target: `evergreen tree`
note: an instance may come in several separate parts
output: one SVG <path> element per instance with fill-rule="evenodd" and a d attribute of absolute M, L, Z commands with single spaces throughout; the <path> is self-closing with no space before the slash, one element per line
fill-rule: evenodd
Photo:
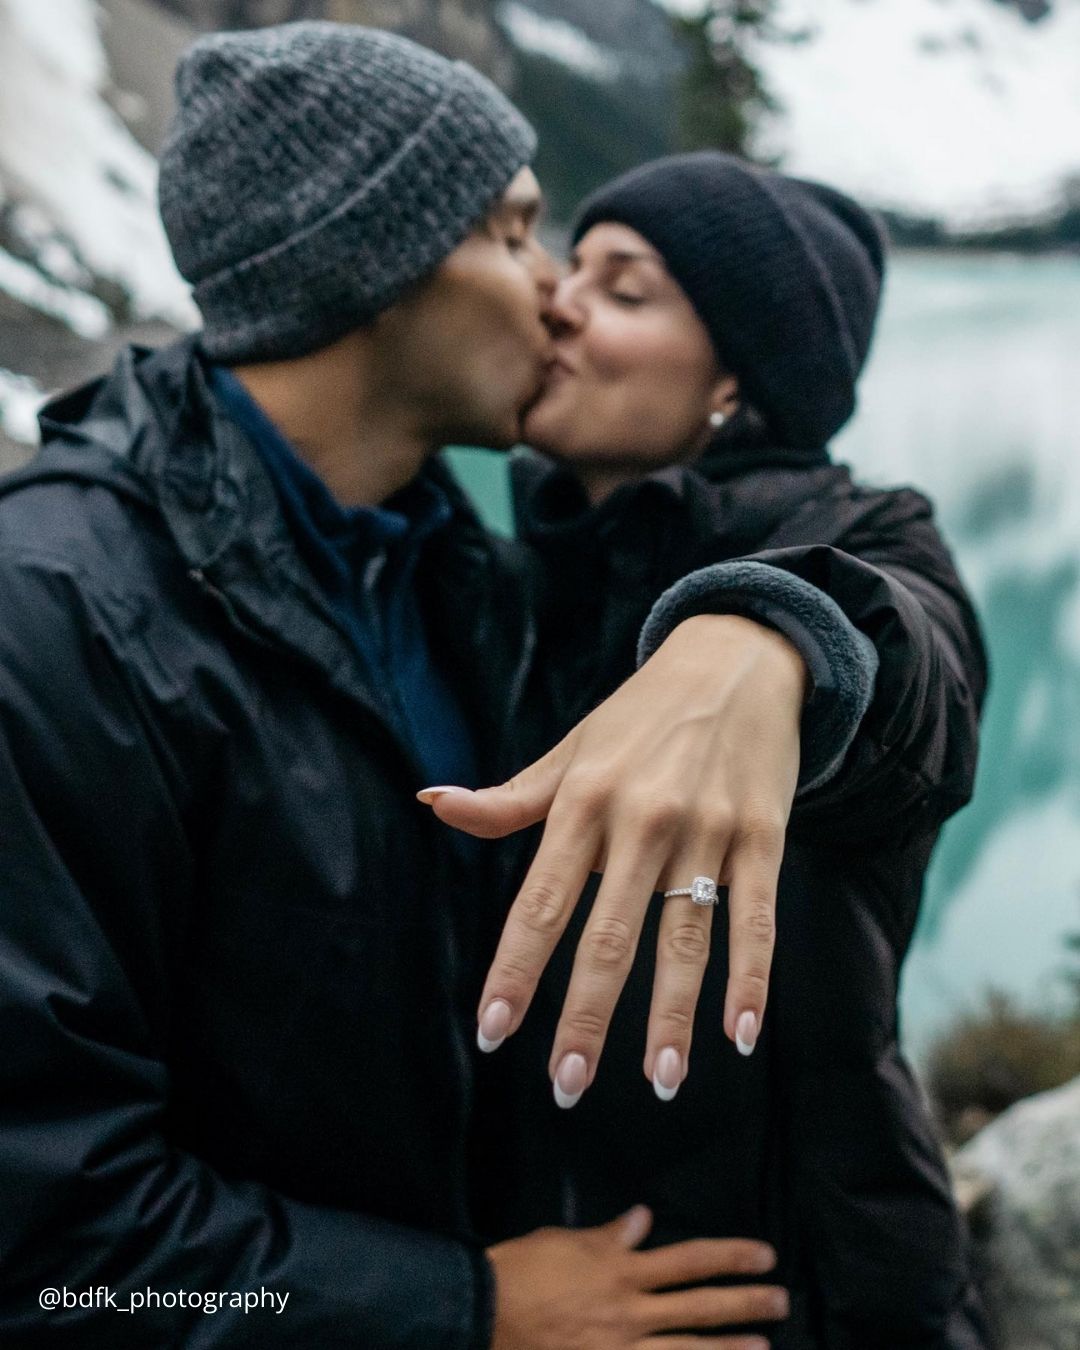
<path fill-rule="evenodd" d="M 747 155 L 753 152 L 755 134 L 763 117 L 778 108 L 748 52 L 748 39 L 761 35 L 776 36 L 771 21 L 777 0 L 714 0 L 696 17 L 672 16 L 676 32 L 687 51 L 687 64 L 677 91 L 677 121 L 679 146 L 686 150 L 709 147 Z"/>

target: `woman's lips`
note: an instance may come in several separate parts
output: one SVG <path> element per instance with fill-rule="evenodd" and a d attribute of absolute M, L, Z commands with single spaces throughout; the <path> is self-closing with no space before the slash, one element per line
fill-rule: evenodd
<path fill-rule="evenodd" d="M 570 365 L 557 356 L 546 365 L 543 382 L 542 392 L 545 392 L 562 378 L 575 373 Z"/>

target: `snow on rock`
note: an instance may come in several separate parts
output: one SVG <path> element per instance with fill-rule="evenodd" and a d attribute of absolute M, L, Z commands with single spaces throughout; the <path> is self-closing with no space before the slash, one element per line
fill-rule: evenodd
<path fill-rule="evenodd" d="M 40 269 L 48 273 L 53 262 L 63 266 L 55 281 L 69 282 L 73 251 L 89 271 L 124 288 L 139 319 L 162 319 L 185 328 L 196 318 L 185 286 L 175 270 L 157 214 L 154 160 L 134 139 L 103 98 L 109 79 L 93 0 L 0 0 L 0 197 L 27 204 L 52 230 L 37 229 L 42 247 L 34 253 Z M 67 312 L 81 315 L 84 327 L 90 310 L 84 306 Z"/>
<path fill-rule="evenodd" d="M 781 153 L 785 170 L 827 180 L 881 207 L 939 219 L 959 230 L 1042 216 L 1059 204 L 1063 183 L 1080 173 L 1080 0 L 1058 0 L 1050 16 L 1037 24 L 1026 22 L 1015 8 L 982 0 L 781 0 L 775 25 L 781 34 L 801 34 L 799 40 L 759 39 L 752 53 L 784 111 L 767 133 L 761 149 Z"/>
<path fill-rule="evenodd" d="M 0 433 L 6 434 L 11 440 L 26 444 L 35 444 L 38 439 L 37 412 L 47 395 L 33 380 L 0 367 Z"/>
<path fill-rule="evenodd" d="M 622 72 L 622 63 L 617 53 L 595 42 L 573 24 L 538 14 L 517 0 L 505 0 L 498 8 L 498 20 L 517 49 L 546 57 L 568 67 L 583 76 L 605 82 L 617 79 Z"/>
<path fill-rule="evenodd" d="M 47 279 L 34 267 L 0 248 L 0 289 L 26 306 L 64 322 L 77 334 L 91 340 L 103 337 L 111 326 L 109 311 L 101 301 L 77 289 L 57 284 Z"/>

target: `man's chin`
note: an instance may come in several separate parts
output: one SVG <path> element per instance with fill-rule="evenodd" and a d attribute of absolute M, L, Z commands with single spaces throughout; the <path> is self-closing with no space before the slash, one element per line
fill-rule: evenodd
<path fill-rule="evenodd" d="M 521 440 L 529 446 L 545 453 L 557 456 L 557 445 L 552 445 L 552 429 L 542 398 L 528 410 L 522 419 Z M 558 438 L 554 437 L 556 443 Z"/>
<path fill-rule="evenodd" d="M 506 452 L 520 444 L 530 442 L 529 424 L 535 409 L 544 399 L 546 389 L 542 387 L 538 391 L 533 391 L 515 407 L 507 410 L 505 421 L 499 427 L 493 422 L 485 427 L 481 435 L 475 435 L 466 443 L 498 452 Z"/>

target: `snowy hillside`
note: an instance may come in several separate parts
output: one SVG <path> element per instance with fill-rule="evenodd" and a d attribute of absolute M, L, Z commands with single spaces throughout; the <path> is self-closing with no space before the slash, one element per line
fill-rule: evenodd
<path fill-rule="evenodd" d="M 92 0 L 0 0 L 0 179 L 7 197 L 32 201 L 38 208 L 27 228 L 41 247 L 37 261 L 44 272 L 63 284 L 85 280 L 85 269 L 120 285 L 138 314 L 182 321 L 189 315 L 185 288 L 175 272 L 155 210 L 155 163 L 101 98 L 109 79 Z M 63 243 L 71 246 L 63 260 Z M 73 251 L 84 267 L 74 264 Z"/>
<path fill-rule="evenodd" d="M 61 330 L 86 341 L 100 341 L 119 319 L 158 320 L 185 327 L 194 317 L 185 286 L 175 272 L 155 209 L 155 161 L 134 139 L 105 99 L 112 94 L 94 0 L 0 0 L 0 312 L 5 329 L 4 359 L 0 359 L 0 429 L 14 439 L 25 440 L 28 427 L 26 411 L 31 385 L 11 377 L 12 345 L 20 347 L 37 316 L 40 331 Z"/>
<path fill-rule="evenodd" d="M 1058 0 L 1040 22 L 1026 21 L 1017 5 L 991 0 L 778 0 L 773 34 L 747 50 L 782 110 L 766 130 L 758 150 L 792 172 L 825 178 L 880 206 L 961 229 L 991 228 L 1019 219 L 1039 218 L 1059 205 L 1067 180 L 1080 177 L 1080 0 Z M 605 7 L 583 5 L 580 0 L 507 0 L 496 11 L 517 48 L 543 55 L 603 85 L 642 68 L 643 44 L 632 53 L 615 40 Z M 672 73 L 669 45 L 649 34 L 654 73 Z M 685 14 L 701 13 L 703 0 L 663 0 L 665 8 Z M 620 10 L 656 12 L 649 0 L 618 0 Z"/>
<path fill-rule="evenodd" d="M 953 227 L 967 228 L 1038 215 L 1055 207 L 1066 179 L 1080 175 L 1080 0 L 1058 0 L 1050 15 L 1039 23 L 1027 23 L 1016 9 L 986 0 L 781 0 L 778 27 L 802 40 L 761 42 L 753 51 L 786 114 L 770 132 L 770 148 L 780 149 L 787 169 L 828 179 L 883 206 L 941 219 Z"/>
<path fill-rule="evenodd" d="M 766 130 L 760 150 L 781 155 L 785 168 L 835 182 L 879 205 L 970 230 L 1053 211 L 1070 179 L 1080 181 L 1080 0 L 1058 0 L 1042 22 L 1025 22 L 1016 5 L 987 0 L 779 0 L 776 34 L 752 51 L 783 111 Z M 160 122 L 168 110 L 167 72 L 179 38 L 158 31 L 163 11 L 146 0 L 0 0 L 0 437 L 26 438 L 33 376 L 44 388 L 82 378 L 106 348 L 132 335 L 130 324 L 156 320 L 183 328 L 195 313 L 169 256 L 154 204 L 154 163 L 121 119 L 140 98 Z M 493 0 L 487 20 L 518 53 L 517 96 L 541 128 L 541 172 L 564 213 L 602 176 L 673 145 L 674 89 L 682 56 L 656 3 L 643 0 Z M 102 41 L 104 30 L 121 75 L 138 97 L 115 88 Z M 700 0 L 665 0 L 669 8 L 700 9 Z"/>

